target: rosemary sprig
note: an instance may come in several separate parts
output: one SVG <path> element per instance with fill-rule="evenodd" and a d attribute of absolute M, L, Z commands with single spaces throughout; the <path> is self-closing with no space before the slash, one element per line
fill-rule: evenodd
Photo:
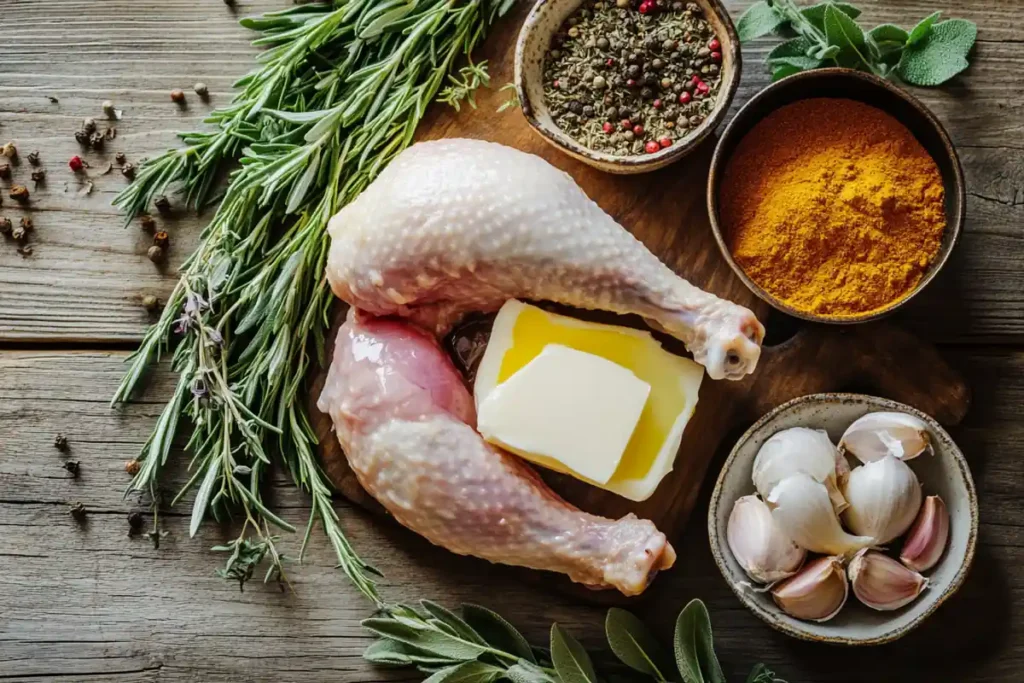
<path fill-rule="evenodd" d="M 179 375 L 177 384 L 139 458 L 141 466 L 128 489 L 155 494 L 183 414 L 190 419 L 191 478 L 174 500 L 198 485 L 190 530 L 194 534 L 208 513 L 217 518 L 240 512 L 246 520 L 222 574 L 244 583 L 267 556 L 273 559 L 270 576 L 284 574 L 268 523 L 289 531 L 294 529 L 262 503 L 261 488 L 271 463 L 280 463 L 311 497 L 312 509 L 302 549 L 316 522 L 324 528 L 343 571 L 366 597 L 381 605 L 374 581 L 380 574 L 358 556 L 346 539 L 332 505 L 330 486 L 314 455 L 316 439 L 304 408 L 307 370 L 323 356 L 332 298 L 323 276 L 328 250 L 327 221 L 341 206 L 353 200 L 393 157 L 411 143 L 417 125 L 462 56 L 468 56 L 493 22 L 515 0 L 339 0 L 333 4 L 305 5 L 241 21 L 261 35 L 253 43 L 266 47 L 255 70 L 236 83 L 240 91 L 231 104 L 208 117 L 214 131 L 182 134 L 185 147 L 169 151 L 144 164 L 134 183 L 114 200 L 130 220 L 173 186 L 181 186 L 187 204 L 200 208 L 208 202 L 222 162 L 239 159 L 213 217 L 202 233 L 200 246 L 182 266 L 179 280 L 160 319 L 146 333 L 112 402 L 128 401 L 149 367 L 176 343 L 171 366 Z M 461 71 L 445 100 L 471 98 L 470 87 L 487 82 L 483 64 Z"/>

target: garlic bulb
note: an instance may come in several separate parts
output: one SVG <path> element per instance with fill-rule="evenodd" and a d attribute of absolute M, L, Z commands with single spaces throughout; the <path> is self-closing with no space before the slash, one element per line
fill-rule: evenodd
<path fill-rule="evenodd" d="M 823 557 L 810 562 L 797 574 L 776 585 L 771 591 L 774 601 L 787 614 L 800 619 L 824 622 L 834 617 L 841 609 L 847 600 L 849 587 L 841 562 L 835 557 Z"/>
<path fill-rule="evenodd" d="M 850 563 L 848 569 L 849 579 L 854 593 L 858 600 L 870 608 L 880 611 L 890 611 L 902 607 L 916 599 L 928 584 L 928 579 L 920 574 L 905 567 L 895 560 L 877 551 L 866 550 L 858 553 Z"/>
<path fill-rule="evenodd" d="M 920 484 L 910 467 L 902 460 L 890 455 L 879 460 L 862 465 L 852 470 L 847 480 L 843 492 L 850 506 L 843 512 L 843 520 L 852 532 L 873 537 L 878 545 L 884 544 L 903 534 L 912 524 L 921 506 L 922 494 Z"/>
<path fill-rule="evenodd" d="M 857 459 L 864 463 L 874 462 L 888 455 L 909 461 L 925 452 L 931 453 L 932 449 L 927 425 L 917 417 L 905 413 L 893 412 L 876 412 L 865 415 L 850 425 L 842 437 L 839 446 L 840 451 L 852 453 Z"/>
<path fill-rule="evenodd" d="M 849 555 L 865 547 L 875 544 L 874 538 L 867 536 L 852 536 L 843 530 L 830 500 L 825 486 L 803 472 L 784 478 L 772 491 L 767 500 L 772 516 L 782 531 L 800 546 L 809 551 L 831 555 Z"/>
<path fill-rule="evenodd" d="M 762 445 L 754 461 L 752 477 L 755 487 L 762 497 L 767 497 L 779 482 L 792 474 L 803 473 L 826 486 L 830 497 L 837 512 L 841 512 L 847 505 L 839 489 L 837 471 L 841 462 L 845 472 L 849 469 L 845 460 L 832 443 L 825 431 L 796 427 L 777 432 Z"/>
<path fill-rule="evenodd" d="M 778 528 L 767 505 L 755 495 L 748 495 L 737 500 L 729 516 L 727 527 L 727 540 L 734 557 L 751 579 L 759 583 L 768 584 L 784 579 L 794 574 L 804 562 L 806 551 L 798 546 Z"/>
<path fill-rule="evenodd" d="M 900 556 L 900 561 L 909 568 L 918 572 L 927 571 L 935 565 L 942 555 L 947 543 L 949 531 L 949 515 L 943 500 L 938 496 L 929 496 L 925 500 L 915 521 L 905 540 Z"/>

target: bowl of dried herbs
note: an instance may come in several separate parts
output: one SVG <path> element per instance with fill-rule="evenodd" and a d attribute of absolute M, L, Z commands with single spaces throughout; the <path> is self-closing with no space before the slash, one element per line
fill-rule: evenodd
<path fill-rule="evenodd" d="M 537 4 L 525 21 L 516 46 L 515 82 L 523 111 L 531 127 L 549 143 L 587 164 L 612 173 L 638 173 L 659 169 L 686 155 L 711 133 L 724 118 L 738 86 L 741 67 L 739 43 L 732 21 L 718 0 L 551 0 Z"/>

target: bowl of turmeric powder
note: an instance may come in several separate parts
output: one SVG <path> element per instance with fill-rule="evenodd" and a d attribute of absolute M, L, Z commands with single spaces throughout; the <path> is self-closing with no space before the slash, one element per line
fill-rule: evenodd
<path fill-rule="evenodd" d="M 918 100 L 886 80 L 858 71 L 836 68 L 804 72 L 779 80 L 755 96 L 738 112 L 718 142 L 711 165 L 707 199 L 713 232 L 726 261 L 753 292 L 784 313 L 803 319 L 831 323 L 859 323 L 889 314 L 913 298 L 939 273 L 957 241 L 965 213 L 965 187 L 961 165 L 950 138 L 937 118 Z"/>

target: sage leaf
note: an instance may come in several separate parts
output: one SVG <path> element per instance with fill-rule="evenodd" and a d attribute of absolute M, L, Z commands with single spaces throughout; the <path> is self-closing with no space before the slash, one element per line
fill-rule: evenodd
<path fill-rule="evenodd" d="M 189 529 L 189 537 L 191 538 L 195 536 L 201 524 L 208 506 L 213 487 L 216 481 L 220 463 L 219 459 L 211 456 L 208 466 L 206 474 L 198 490 L 194 501 L 193 506 Z"/>
<path fill-rule="evenodd" d="M 905 44 L 909 38 L 909 33 L 902 28 L 893 24 L 882 24 L 870 30 L 867 34 L 877 43 L 893 42 Z"/>
<path fill-rule="evenodd" d="M 478 644 L 431 628 L 425 623 L 417 627 L 386 618 L 370 618 L 362 622 L 363 627 L 377 635 L 410 645 L 426 653 L 459 661 L 474 660 L 486 651 L 486 648 Z"/>
<path fill-rule="evenodd" d="M 546 671 L 527 660 L 521 659 L 519 661 L 508 668 L 504 673 L 504 677 L 513 683 L 560 683 Z"/>
<path fill-rule="evenodd" d="M 775 66 L 772 71 L 772 82 L 778 81 L 793 74 L 800 73 L 803 69 L 790 65 L 784 65 Z"/>
<path fill-rule="evenodd" d="M 787 21 L 784 16 L 778 13 L 764 0 L 760 0 L 749 7 L 740 17 L 737 22 L 737 31 L 741 41 L 746 41 L 763 36 L 776 31 L 784 25 Z"/>
<path fill-rule="evenodd" d="M 405 651 L 403 644 L 387 639 L 381 639 L 374 642 L 363 651 L 363 658 L 372 663 L 384 666 L 407 666 L 413 664 L 412 660 Z"/>
<path fill-rule="evenodd" d="M 451 627 L 456 634 L 470 641 L 475 642 L 481 645 L 487 645 L 487 641 L 479 634 L 465 621 L 460 617 L 442 606 L 429 600 L 421 600 L 420 604 L 424 609 L 435 618 Z"/>
<path fill-rule="evenodd" d="M 606 616 L 605 625 L 606 636 L 610 647 L 617 658 L 632 669 L 652 676 L 659 681 L 667 681 L 665 674 L 672 671 L 666 664 L 668 659 L 657 640 L 642 621 L 630 612 L 617 608 L 610 608 Z"/>
<path fill-rule="evenodd" d="M 859 63 L 864 65 L 870 69 L 871 65 L 865 55 L 866 49 L 866 41 L 862 29 L 846 14 L 831 4 L 825 10 L 824 27 L 827 41 L 831 45 L 839 47 L 841 51 L 834 57 L 841 66 L 856 67 Z"/>
<path fill-rule="evenodd" d="M 776 677 L 775 673 L 762 663 L 758 663 L 751 671 L 746 680 L 746 683 L 786 683 L 786 681 Z"/>
<path fill-rule="evenodd" d="M 515 655 L 531 663 L 536 664 L 537 660 L 530 645 L 523 635 L 505 619 L 496 613 L 488 609 L 477 605 L 467 604 L 462 607 L 463 617 L 468 625 L 474 629 L 483 639 L 487 643 L 496 649 Z"/>
<path fill-rule="evenodd" d="M 710 620 L 706 607 L 700 599 L 693 599 L 684 608 L 676 620 L 674 648 L 677 667 L 685 683 L 727 683 L 713 648 Z"/>
<path fill-rule="evenodd" d="M 788 65 L 796 67 L 801 70 L 815 69 L 821 66 L 821 58 L 806 54 L 810 52 L 817 54 L 818 49 L 809 39 L 802 37 L 797 37 L 779 44 L 769 52 L 766 58 L 767 65 L 771 68 L 780 65 Z"/>
<path fill-rule="evenodd" d="M 965 58 L 973 46 L 977 35 L 977 26 L 972 22 L 960 19 L 952 19 L 933 25 L 929 37 L 922 42 L 909 46 L 904 50 L 897 68 L 900 77 L 910 84 L 924 86 L 935 86 L 943 83 L 964 70 L 970 65 Z"/>
<path fill-rule="evenodd" d="M 489 683 L 497 680 L 504 674 L 504 669 L 490 664 L 476 661 L 470 661 L 441 669 L 425 679 L 423 683 Z"/>
<path fill-rule="evenodd" d="M 929 34 L 933 24 L 938 20 L 941 15 L 941 11 L 936 11 L 923 19 L 911 30 L 906 41 L 908 46 L 912 46 L 917 44 L 926 38 Z"/>
<path fill-rule="evenodd" d="M 827 7 L 833 6 L 852 19 L 856 19 L 862 12 L 855 6 L 845 3 L 823 2 L 801 9 L 800 14 L 812 24 L 816 28 L 820 31 L 825 31 L 824 24 L 825 14 Z"/>
<path fill-rule="evenodd" d="M 555 669 L 562 683 L 597 683 L 597 676 L 590 658 L 583 646 L 555 622 L 551 627 L 550 638 L 551 657 Z"/>

